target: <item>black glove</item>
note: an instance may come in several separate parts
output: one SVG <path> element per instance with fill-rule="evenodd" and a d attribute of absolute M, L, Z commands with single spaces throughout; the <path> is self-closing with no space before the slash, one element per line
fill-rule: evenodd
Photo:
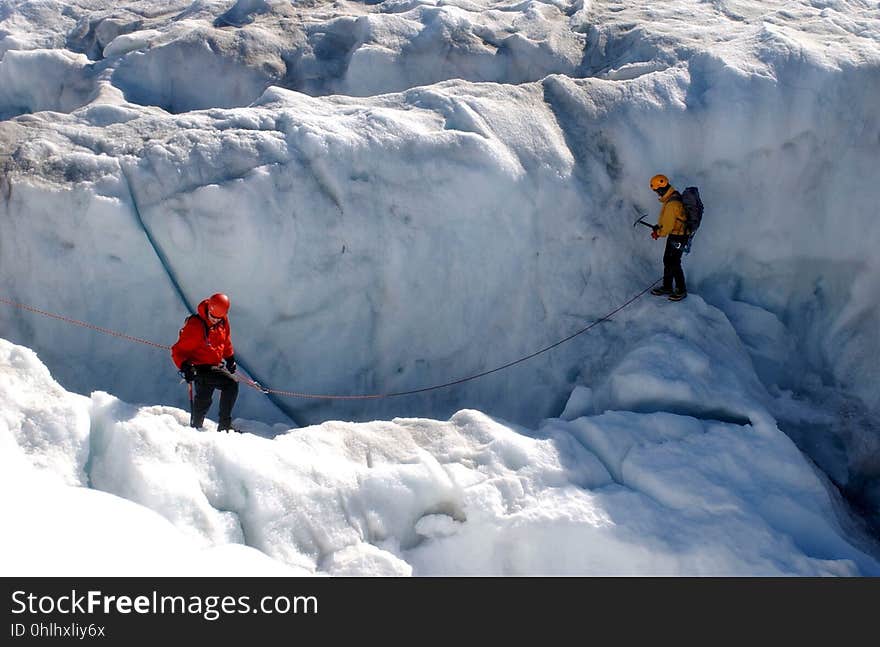
<path fill-rule="evenodd" d="M 195 379 L 196 375 L 196 370 L 191 361 L 187 360 L 182 363 L 181 368 L 180 374 L 187 382 L 191 382 Z"/>
<path fill-rule="evenodd" d="M 233 355 L 225 359 L 226 369 L 231 373 L 235 373 L 237 367 L 234 354 Z"/>

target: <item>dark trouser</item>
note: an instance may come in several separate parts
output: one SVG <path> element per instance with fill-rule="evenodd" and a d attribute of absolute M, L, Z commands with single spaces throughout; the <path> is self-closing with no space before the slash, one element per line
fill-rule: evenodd
<path fill-rule="evenodd" d="M 211 404 L 214 389 L 220 389 L 220 393 L 218 429 L 231 429 L 231 418 L 233 406 L 237 398 L 239 385 L 228 371 L 222 367 L 204 366 L 196 366 L 197 373 L 195 380 L 195 395 L 193 401 L 192 426 L 200 428 Z"/>
<path fill-rule="evenodd" d="M 673 290 L 673 280 L 677 290 L 682 292 L 686 291 L 685 279 L 681 264 L 684 247 L 687 242 L 687 236 L 673 235 L 668 235 L 663 259 L 664 269 L 663 288 Z"/>

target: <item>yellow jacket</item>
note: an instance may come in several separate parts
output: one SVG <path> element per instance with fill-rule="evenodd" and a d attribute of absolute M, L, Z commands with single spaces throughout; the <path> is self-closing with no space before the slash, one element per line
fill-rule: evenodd
<path fill-rule="evenodd" d="M 686 216 L 680 196 L 676 190 L 670 185 L 666 193 L 658 199 L 663 203 L 658 219 L 658 237 L 664 237 L 670 234 L 675 235 L 686 235 Z M 676 199 L 670 199 L 675 195 Z"/>

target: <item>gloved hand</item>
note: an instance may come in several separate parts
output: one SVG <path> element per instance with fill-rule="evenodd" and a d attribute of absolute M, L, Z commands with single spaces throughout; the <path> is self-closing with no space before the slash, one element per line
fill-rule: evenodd
<path fill-rule="evenodd" d="M 182 364 L 180 373 L 187 382 L 191 382 L 195 379 L 196 375 L 196 369 L 189 360 L 185 360 Z"/>
<path fill-rule="evenodd" d="M 656 229 L 652 231 L 651 234 L 652 239 L 657 240 L 659 237 L 658 231 Z"/>
<path fill-rule="evenodd" d="M 231 373 L 235 373 L 237 366 L 234 355 L 233 355 L 225 359 L 226 369 Z"/>

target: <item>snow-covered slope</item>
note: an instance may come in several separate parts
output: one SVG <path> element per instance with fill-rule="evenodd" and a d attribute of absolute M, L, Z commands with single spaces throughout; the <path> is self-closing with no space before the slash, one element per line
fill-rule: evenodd
<path fill-rule="evenodd" d="M 535 432 L 510 425 L 474 410 L 460 410 L 446 422 L 408 417 L 369 423 L 332 422 L 290 431 L 244 420 L 238 422 L 252 433 L 199 432 L 188 427 L 188 412 L 166 406 L 134 407 L 100 391 L 87 398 L 63 391 L 32 351 L 0 339 L 0 433 L 3 487 L 3 517 L 16 520 L 16 531 L 0 539 L 0 566 L 5 574 L 126 574 L 151 568 L 167 574 L 250 573 L 357 575 L 879 575 L 880 562 L 869 555 L 870 543 L 859 536 L 819 476 L 786 435 L 767 423 L 739 425 L 662 412 L 643 414 L 613 410 L 597 416 L 546 420 Z M 275 568 L 255 558 L 253 547 L 277 561 Z M 689 383 L 703 389 L 708 381 L 697 373 Z M 642 365 L 644 379 L 659 368 Z"/>
<path fill-rule="evenodd" d="M 272 424 L 421 416 L 442 419 L 473 408 L 533 428 L 566 410 L 595 415 L 609 409 L 683 413 L 733 424 L 756 421 L 781 427 L 880 528 L 878 326 L 880 319 L 876 162 L 880 147 L 880 14 L 877 1 L 627 3 L 613 2 L 299 2 L 260 1 L 177 3 L 29 0 L 0 5 L 0 293 L 10 299 L 169 345 L 191 306 L 216 290 L 231 295 L 234 338 L 244 368 L 266 386 L 310 393 L 352 394 L 410 390 L 492 368 L 556 341 L 613 309 L 659 277 L 661 250 L 634 221 L 634 207 L 653 214 L 657 207 L 646 181 L 662 171 L 679 187 L 696 183 L 708 208 L 704 223 L 685 265 L 692 296 L 677 309 L 641 304 L 529 363 L 455 387 L 403 398 L 348 401 L 300 400 L 244 391 L 236 413 Z M 166 354 L 0 305 L 0 328 L 6 338 L 36 350 L 65 387 L 80 394 L 103 390 L 131 402 L 183 407 L 186 395 Z M 647 384 L 626 382 L 632 368 L 649 362 L 667 366 Z M 680 375 L 712 374 L 703 391 Z"/>
<path fill-rule="evenodd" d="M 4 528 L 0 542 L 0 571 L 4 576 L 27 575 L 49 576 L 98 575 L 180 576 L 293 575 L 309 574 L 307 570 L 279 563 L 257 550 L 239 543 L 212 543 L 191 534 L 185 526 L 171 523 L 170 505 L 140 506 L 108 493 L 114 490 L 91 482 L 96 465 L 96 407 L 89 398 L 67 392 L 55 382 L 33 352 L 0 339 L 0 482 Z M 116 469 L 121 483 L 133 480 Z"/>

